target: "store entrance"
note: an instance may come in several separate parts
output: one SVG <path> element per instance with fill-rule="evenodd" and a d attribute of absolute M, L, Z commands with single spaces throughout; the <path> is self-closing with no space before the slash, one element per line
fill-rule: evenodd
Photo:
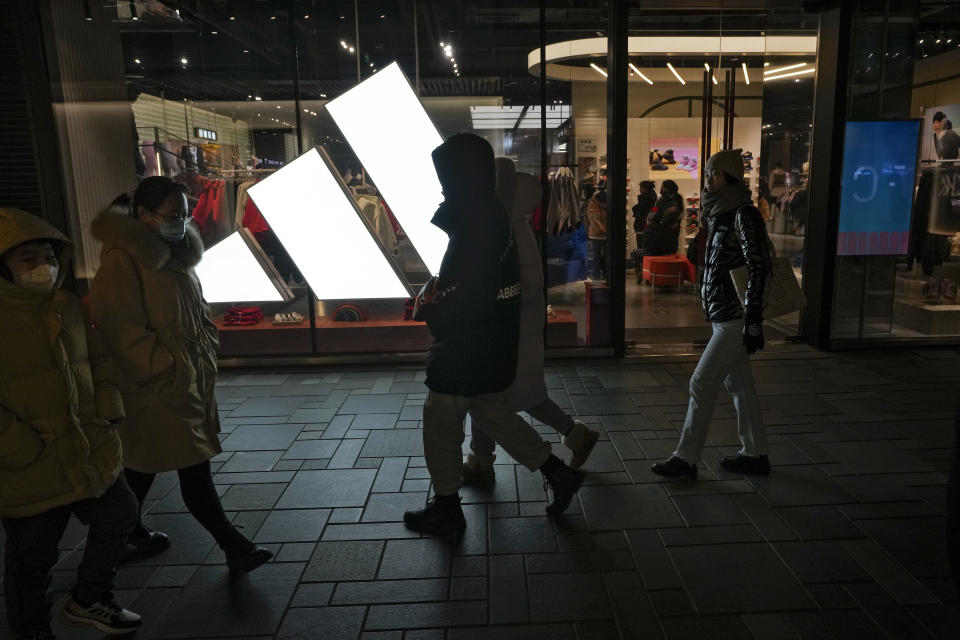
<path fill-rule="evenodd" d="M 701 228 L 700 193 L 703 187 L 703 165 L 711 154 L 722 149 L 741 149 L 743 179 L 767 222 L 768 232 L 780 256 L 790 257 L 798 278 L 802 277 L 806 216 L 806 187 L 817 45 L 818 19 L 799 10 L 794 14 L 724 11 L 724 16 L 635 8 L 631 12 L 627 160 L 625 337 L 629 347 L 708 340 L 711 326 L 704 320 L 697 283 L 698 265 L 697 238 Z M 797 313 L 768 322 L 772 340 L 797 334 L 799 318 Z"/>

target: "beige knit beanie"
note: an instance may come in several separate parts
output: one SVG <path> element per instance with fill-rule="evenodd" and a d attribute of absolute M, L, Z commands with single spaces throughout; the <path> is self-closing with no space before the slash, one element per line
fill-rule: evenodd
<path fill-rule="evenodd" d="M 705 170 L 718 169 L 728 174 L 742 183 L 744 176 L 744 168 L 741 149 L 734 149 L 732 150 L 725 150 L 716 152 L 710 156 L 705 165 Z"/>

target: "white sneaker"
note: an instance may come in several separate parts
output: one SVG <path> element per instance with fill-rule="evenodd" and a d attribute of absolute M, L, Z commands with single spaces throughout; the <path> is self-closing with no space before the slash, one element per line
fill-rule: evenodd
<path fill-rule="evenodd" d="M 63 609 L 62 614 L 63 621 L 67 624 L 73 626 L 91 626 L 108 635 L 118 635 L 131 633 L 141 625 L 141 617 L 137 614 L 123 608 L 112 601 L 99 602 L 83 607 L 72 596 Z"/>

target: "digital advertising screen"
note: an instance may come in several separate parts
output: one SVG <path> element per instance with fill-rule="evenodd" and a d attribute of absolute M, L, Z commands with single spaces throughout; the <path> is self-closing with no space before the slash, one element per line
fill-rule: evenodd
<path fill-rule="evenodd" d="M 839 229 L 837 255 L 903 255 L 907 253 L 916 168 L 920 120 L 902 121 L 870 121 L 850 122 L 846 124 L 842 177 Z"/>

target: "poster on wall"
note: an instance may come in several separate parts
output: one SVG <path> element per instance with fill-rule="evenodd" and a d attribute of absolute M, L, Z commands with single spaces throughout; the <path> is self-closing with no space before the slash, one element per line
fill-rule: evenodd
<path fill-rule="evenodd" d="M 913 201 L 919 120 L 903 121 L 877 121 L 847 122 L 845 134 L 841 189 L 839 229 L 837 255 L 906 255 L 908 247 L 911 213 Z"/>
<path fill-rule="evenodd" d="M 960 160 L 960 134 L 954 128 L 954 123 L 960 127 L 960 103 L 955 105 L 930 107 L 926 109 L 924 118 L 920 161 L 933 161 Z"/>
<path fill-rule="evenodd" d="M 649 156 L 650 179 L 691 179 L 695 180 L 699 178 L 699 158 L 700 140 L 696 138 L 651 138 Z"/>
<path fill-rule="evenodd" d="M 938 167 L 925 168 L 919 181 L 914 215 L 921 221 L 923 215 L 928 217 L 927 231 L 932 234 L 949 235 L 960 233 L 960 167 Z"/>
<path fill-rule="evenodd" d="M 595 140 L 591 138 L 578 138 L 577 143 L 577 149 L 578 153 L 597 153 L 597 144 Z"/>
<path fill-rule="evenodd" d="M 596 157 L 588 156 L 578 158 L 578 178 L 581 185 L 590 184 L 597 185 L 599 171 Z"/>

